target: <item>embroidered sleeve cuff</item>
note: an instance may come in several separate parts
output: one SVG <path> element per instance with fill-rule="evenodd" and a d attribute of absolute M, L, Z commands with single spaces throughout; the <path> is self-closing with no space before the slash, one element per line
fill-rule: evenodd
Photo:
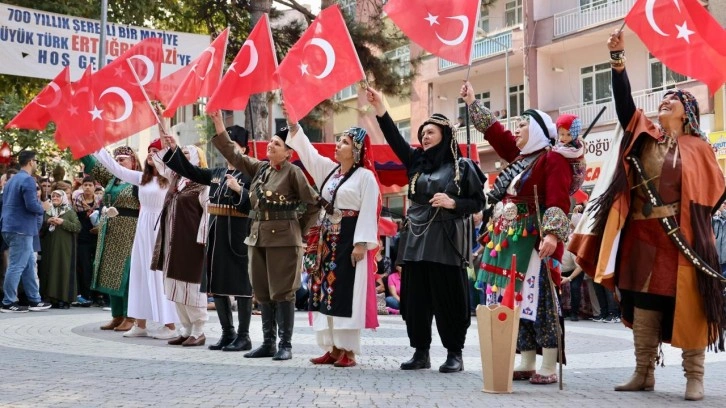
<path fill-rule="evenodd" d="M 558 207 L 550 207 L 545 212 L 542 220 L 543 226 L 543 234 L 553 234 L 557 237 L 559 241 L 565 241 L 569 233 L 569 228 L 570 224 L 567 215 Z"/>
<path fill-rule="evenodd" d="M 478 100 L 474 100 L 476 101 L 469 106 L 469 110 L 470 118 L 473 124 L 476 128 L 482 132 L 484 132 L 497 120 L 489 109 L 485 107 L 483 103 Z"/>

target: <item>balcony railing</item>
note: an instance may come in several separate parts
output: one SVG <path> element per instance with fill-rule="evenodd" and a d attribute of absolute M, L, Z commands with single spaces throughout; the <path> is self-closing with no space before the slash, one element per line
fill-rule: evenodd
<path fill-rule="evenodd" d="M 471 125 L 470 142 L 475 143 L 479 146 L 489 146 L 489 144 L 484 138 L 484 134 L 476 129 L 473 125 Z M 454 134 L 459 144 L 466 144 L 466 127 L 460 127 L 455 130 Z M 508 129 L 512 129 L 514 125 L 517 121 L 519 117 L 514 117 L 507 119 L 499 119 L 503 126 Z"/>
<path fill-rule="evenodd" d="M 484 38 L 476 40 L 472 48 L 472 62 L 504 53 L 512 47 L 512 31 L 507 31 L 488 38 Z M 439 72 L 453 67 L 460 66 L 459 64 L 439 58 Z"/>
<path fill-rule="evenodd" d="M 622 19 L 630 10 L 634 4 L 636 0 L 604 0 L 599 4 L 591 4 L 582 6 L 559 13 L 554 15 L 554 36 L 557 37 L 567 35 L 585 29 L 618 19 Z"/>
<path fill-rule="evenodd" d="M 603 115 L 599 120 L 599 124 L 608 124 L 616 121 L 617 117 L 613 100 L 611 99 L 602 103 L 586 105 L 572 105 L 559 108 L 559 114 L 572 114 L 580 117 L 585 127 L 589 126 L 597 114 L 603 106 L 607 107 Z M 653 115 L 657 113 L 658 107 L 668 89 L 656 88 L 658 89 L 648 89 L 637 91 L 632 94 L 636 108 L 642 108 L 646 115 Z"/>

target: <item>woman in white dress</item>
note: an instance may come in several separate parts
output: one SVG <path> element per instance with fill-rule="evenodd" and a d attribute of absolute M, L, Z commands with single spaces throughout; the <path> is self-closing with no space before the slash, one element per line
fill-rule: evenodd
<path fill-rule="evenodd" d="M 338 367 L 351 367 L 356 365 L 356 355 L 360 353 L 360 330 L 364 328 L 374 328 L 378 326 L 375 293 L 375 251 L 378 246 L 378 219 L 380 208 L 380 190 L 375 174 L 372 169 L 368 136 L 363 128 L 353 127 L 341 136 L 336 146 L 335 155 L 337 162 L 320 155 L 297 124 L 292 124 L 287 142 L 298 154 L 305 168 L 311 175 L 320 191 L 324 206 L 318 226 L 320 234 L 316 237 L 309 236 L 309 247 L 306 263 L 313 277 L 310 287 L 311 309 L 315 311 L 313 325 L 318 344 L 326 353 L 320 357 L 311 359 L 312 364 L 332 364 Z M 317 250 L 309 250 L 317 245 Z"/>
<path fill-rule="evenodd" d="M 143 172 L 130 170 L 118 164 L 104 148 L 94 154 L 95 158 L 115 176 L 123 181 L 137 186 L 140 205 L 139 216 L 131 254 L 131 264 L 129 282 L 128 316 L 136 318 L 136 323 L 131 329 L 123 334 L 124 337 L 147 337 L 146 320 L 151 320 L 165 325 L 153 337 L 159 339 L 169 339 L 177 337 L 175 323 L 179 321 L 174 303 L 168 300 L 164 293 L 164 280 L 163 273 L 151 269 L 152 255 L 158 232 L 157 221 L 163 208 L 165 198 L 170 182 L 156 171 L 152 156 L 161 149 L 161 141 L 157 138 L 149 146 Z"/>

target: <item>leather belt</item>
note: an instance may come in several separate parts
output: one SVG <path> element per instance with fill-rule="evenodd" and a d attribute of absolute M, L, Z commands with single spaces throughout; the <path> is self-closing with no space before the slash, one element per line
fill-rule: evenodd
<path fill-rule="evenodd" d="M 250 218 L 260 221 L 279 220 L 298 220 L 298 212 L 294 210 L 284 210 L 280 211 L 270 210 L 255 210 L 250 212 Z"/>
<path fill-rule="evenodd" d="M 207 210 L 210 215 L 223 216 L 229 216 L 234 217 L 245 218 L 249 215 L 243 213 L 239 211 L 234 207 L 230 205 L 224 205 L 208 203 Z"/>
<path fill-rule="evenodd" d="M 118 216 L 131 217 L 133 217 L 138 218 L 139 214 L 139 210 L 138 209 L 120 208 L 116 208 L 118 212 Z"/>
<path fill-rule="evenodd" d="M 673 203 L 654 207 L 649 205 L 649 203 L 644 204 L 641 208 L 636 208 L 639 206 L 634 201 L 633 210 L 630 215 L 631 220 L 637 220 L 656 219 L 674 216 L 680 212 L 680 201 Z M 647 215 L 643 212 L 649 212 Z"/>

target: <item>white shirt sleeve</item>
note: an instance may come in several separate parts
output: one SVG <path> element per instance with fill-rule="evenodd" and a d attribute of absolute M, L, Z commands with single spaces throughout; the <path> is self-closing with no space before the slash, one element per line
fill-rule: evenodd
<path fill-rule="evenodd" d="M 140 185 L 143 172 L 128 169 L 118 164 L 114 158 L 103 148 L 94 153 L 93 155 L 99 162 L 103 166 L 116 177 L 124 182 L 130 183 L 136 185 Z"/>
<path fill-rule="evenodd" d="M 160 175 L 169 180 L 173 180 L 172 179 L 174 175 L 174 171 L 165 164 L 162 159 L 167 152 L 168 152 L 169 148 L 165 148 L 152 155 L 152 159 L 155 167 Z"/>
<path fill-rule="evenodd" d="M 374 176 L 369 169 L 358 169 L 357 172 L 361 172 L 360 183 L 361 204 L 354 235 L 354 243 L 365 242 L 368 250 L 378 247 L 378 203 L 380 192 L 378 185 Z"/>
<path fill-rule="evenodd" d="M 209 216 L 207 206 L 209 199 L 209 186 L 207 186 L 199 193 L 199 201 L 202 208 L 203 212 L 198 230 L 197 241 L 200 244 L 206 244 L 207 239 L 208 223 Z"/>
<path fill-rule="evenodd" d="M 313 178 L 315 183 L 320 191 L 324 187 L 321 185 L 329 174 L 338 164 L 330 158 L 320 155 L 316 148 L 311 143 L 300 126 L 298 126 L 298 130 L 295 135 L 288 135 L 288 145 L 294 149 L 298 155 L 305 169 Z"/>

